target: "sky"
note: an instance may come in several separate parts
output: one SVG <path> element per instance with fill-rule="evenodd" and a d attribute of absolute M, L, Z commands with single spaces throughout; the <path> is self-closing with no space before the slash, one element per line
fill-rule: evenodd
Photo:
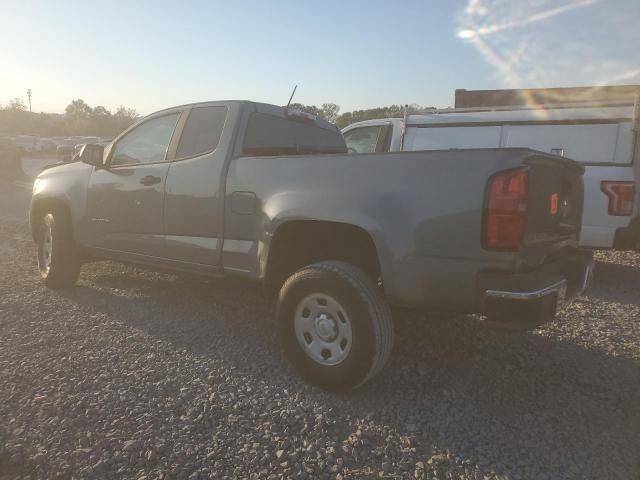
<path fill-rule="evenodd" d="M 393 104 L 415 104 L 440 107 L 453 106 L 455 88 L 478 89 L 572 86 L 640 83 L 640 1 L 636 0 L 327 0 L 141 1 L 68 1 L 0 0 L 0 105 L 17 96 L 27 104 L 26 90 L 31 87 L 33 111 L 62 112 L 72 99 L 82 98 L 91 106 L 102 105 L 113 111 L 121 104 L 145 114 L 170 106 L 204 100 L 247 99 L 285 105 L 294 86 L 298 85 L 295 101 L 306 104 L 337 103 L 342 112 Z"/>

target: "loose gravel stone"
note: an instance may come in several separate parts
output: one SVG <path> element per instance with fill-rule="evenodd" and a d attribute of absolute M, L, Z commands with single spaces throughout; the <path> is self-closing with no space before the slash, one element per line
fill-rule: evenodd
<path fill-rule="evenodd" d="M 362 478 L 467 479 L 629 479 L 640 477 L 640 254 L 625 252 L 597 252 L 596 282 L 589 292 L 562 312 L 556 322 L 532 332 L 516 335 L 487 329 L 473 315 L 447 320 L 396 312 L 397 345 L 388 368 L 369 385 L 348 394 L 331 394 L 303 384 L 280 356 L 273 317 L 258 288 L 233 281 L 222 283 L 200 278 L 162 274 L 104 262 L 84 266 L 77 288 L 56 292 L 45 289 L 38 278 L 34 247 L 26 222 L 30 191 L 2 182 L 0 196 L 0 479 L 29 478 L 235 479 L 242 478 L 358 479 Z"/>

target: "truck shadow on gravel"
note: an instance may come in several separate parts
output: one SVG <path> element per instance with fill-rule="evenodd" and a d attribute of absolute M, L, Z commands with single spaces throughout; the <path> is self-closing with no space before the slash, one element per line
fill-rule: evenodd
<path fill-rule="evenodd" d="M 357 429 L 371 431 L 370 452 L 391 433 L 410 440 L 427 461 L 434 446 L 450 455 L 472 459 L 483 471 L 519 478 L 525 470 L 529 478 L 546 478 L 562 472 L 569 478 L 630 478 L 637 470 L 640 418 L 640 367 L 633 359 L 612 356 L 599 349 L 584 348 L 575 340 L 560 337 L 546 329 L 524 334 L 513 334 L 487 329 L 471 316 L 448 320 L 426 319 L 418 315 L 399 313 L 396 317 L 396 347 L 389 365 L 380 376 L 364 387 L 348 394 L 332 394 L 303 385 L 279 354 L 276 325 L 258 287 L 240 283 L 219 282 L 152 273 L 106 263 L 87 266 L 79 288 L 60 294 L 191 353 L 232 366 L 234 373 L 302 392 L 305 403 L 332 407 L 332 434 L 338 442 L 346 439 Z M 622 273 L 637 283 L 638 272 Z M 608 465 L 620 471 L 602 470 Z M 608 265 L 599 272 L 606 277 Z"/>
<path fill-rule="evenodd" d="M 597 283 L 596 288 L 591 288 L 588 297 L 608 302 L 612 302 L 630 305 L 640 306 L 640 265 L 624 265 L 616 263 L 597 261 L 595 268 L 595 272 Z"/>

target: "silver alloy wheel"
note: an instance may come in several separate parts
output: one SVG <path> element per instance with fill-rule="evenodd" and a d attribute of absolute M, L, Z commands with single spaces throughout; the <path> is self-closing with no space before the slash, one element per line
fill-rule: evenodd
<path fill-rule="evenodd" d="M 341 363 L 349 354 L 352 344 L 352 328 L 350 320 L 344 309 L 335 299 L 328 295 L 319 293 L 315 293 L 306 296 L 299 303 L 295 311 L 294 322 L 296 337 L 300 346 L 310 358 L 321 365 L 332 366 Z"/>
<path fill-rule="evenodd" d="M 53 236 L 52 227 L 50 222 L 46 217 L 43 221 L 42 244 L 40 255 L 40 269 L 43 274 L 47 274 L 50 269 L 52 259 L 53 247 Z"/>

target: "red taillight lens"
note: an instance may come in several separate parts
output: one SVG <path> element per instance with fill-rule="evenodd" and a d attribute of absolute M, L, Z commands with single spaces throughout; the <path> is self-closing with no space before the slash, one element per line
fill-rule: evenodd
<path fill-rule="evenodd" d="M 601 191 L 607 195 L 609 201 L 608 208 L 609 215 L 622 216 L 630 216 L 633 212 L 633 204 L 635 192 L 635 182 L 617 181 L 601 181 Z"/>
<path fill-rule="evenodd" d="M 527 170 L 522 168 L 502 172 L 491 178 L 488 188 L 487 199 L 487 209 L 485 219 L 485 244 L 487 248 L 495 250 L 510 251 L 517 250 L 522 243 L 526 227 L 527 213 Z"/>

